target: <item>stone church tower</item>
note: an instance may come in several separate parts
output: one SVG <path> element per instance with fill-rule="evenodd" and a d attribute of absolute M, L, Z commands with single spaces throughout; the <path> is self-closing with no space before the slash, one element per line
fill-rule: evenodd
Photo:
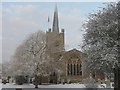
<path fill-rule="evenodd" d="M 46 32 L 46 55 L 47 53 L 49 57 L 50 55 L 50 58 L 54 60 L 54 62 L 59 62 L 59 60 L 61 60 L 60 62 L 62 69 L 61 81 L 63 80 L 67 82 L 68 81 L 70 80 L 72 82 L 81 82 L 87 75 L 85 71 L 87 71 L 83 68 L 84 66 L 84 62 L 85 60 L 84 55 L 81 51 L 74 49 L 69 51 L 65 51 L 64 35 L 64 29 L 59 30 L 59 21 L 58 14 L 57 5 L 54 12 L 53 23 L 53 24 L 52 28 L 48 28 L 50 29 Z M 56 71 L 53 70 L 53 74 L 54 72 L 58 75 Z"/>
<path fill-rule="evenodd" d="M 63 52 L 65 51 L 64 44 L 64 29 L 61 29 L 61 32 L 59 29 L 59 20 L 58 16 L 57 5 L 54 12 L 53 24 L 52 29 L 50 27 L 49 29 L 46 33 L 46 39 L 47 49 L 47 53 L 51 56 L 55 58 L 55 57 L 59 57 L 57 56 L 59 55 Z"/>

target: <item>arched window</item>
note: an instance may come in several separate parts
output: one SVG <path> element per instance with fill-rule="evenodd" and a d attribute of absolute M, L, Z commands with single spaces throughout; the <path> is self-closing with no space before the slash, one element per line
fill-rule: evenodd
<path fill-rule="evenodd" d="M 79 74 L 82 75 L 82 65 L 80 64 Z"/>
<path fill-rule="evenodd" d="M 77 63 L 77 75 L 79 75 L 79 65 Z"/>
<path fill-rule="evenodd" d="M 72 71 L 72 63 L 71 66 L 71 70 L 70 68 L 71 74 L 71 76 L 73 72 Z"/>
<path fill-rule="evenodd" d="M 70 75 L 71 73 L 70 68 L 70 64 L 68 64 L 67 67 L 67 75 Z"/>
<path fill-rule="evenodd" d="M 76 65 L 74 63 L 74 75 L 76 75 Z"/>

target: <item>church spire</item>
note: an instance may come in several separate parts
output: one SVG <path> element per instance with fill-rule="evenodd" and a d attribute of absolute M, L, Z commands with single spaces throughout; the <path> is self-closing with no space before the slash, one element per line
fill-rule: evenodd
<path fill-rule="evenodd" d="M 56 5 L 54 13 L 53 23 L 53 27 L 52 28 L 53 32 L 59 32 L 59 25 L 58 14 L 57 5 Z"/>

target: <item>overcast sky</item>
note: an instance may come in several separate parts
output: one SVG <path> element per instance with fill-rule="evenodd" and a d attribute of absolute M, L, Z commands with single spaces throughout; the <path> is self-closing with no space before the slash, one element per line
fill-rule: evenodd
<path fill-rule="evenodd" d="M 21 3 L 15 2 L 17 3 L 9 2 L 11 3 L 5 2 L 6 3 L 2 3 L 2 9 L 0 13 L 0 16 L 2 13 L 2 17 L 0 17 L 1 20 L 2 18 L 2 36 L 1 34 L 0 39 L 2 42 L 2 52 L 2 56 L 0 56 L 0 59 L 2 59 L 4 63 L 4 61 L 9 61 L 11 56 L 14 54 L 16 47 L 17 47 L 21 44 L 23 40 L 25 40 L 27 36 L 31 33 L 33 33 L 39 30 L 46 32 L 49 26 L 49 29 L 52 25 L 53 18 L 53 14 L 55 7 L 55 3 L 51 2 L 47 3 L 49 2 L 30 2 L 19 2 Z M 95 12 L 95 11 L 100 9 L 100 7 L 104 7 L 106 5 L 101 2 L 74 2 L 76 3 L 70 2 L 60 2 L 62 3 L 57 3 L 59 18 L 59 23 L 60 29 L 63 28 L 65 29 L 65 46 L 66 50 L 69 50 L 74 48 L 79 49 L 80 49 L 80 45 L 82 44 L 82 40 L 84 32 L 83 30 L 82 32 L 82 25 L 87 19 L 88 14 L 91 13 Z M 47 22 L 48 16 L 50 19 L 50 23 Z M 0 46 L 1 48 L 1 43 Z M 0 5 L 1 7 L 1 3 Z"/>

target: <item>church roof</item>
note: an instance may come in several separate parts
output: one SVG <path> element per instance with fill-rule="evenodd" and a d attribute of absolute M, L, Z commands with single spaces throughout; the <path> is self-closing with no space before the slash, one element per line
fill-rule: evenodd
<path fill-rule="evenodd" d="M 82 52 L 76 49 L 74 49 L 67 51 L 68 53 L 71 52 L 75 52 L 82 53 Z"/>
<path fill-rule="evenodd" d="M 64 53 L 69 55 L 75 53 L 83 56 L 86 57 L 86 54 L 82 52 L 81 51 L 76 49 L 72 49 L 72 50 L 67 51 Z"/>
<path fill-rule="evenodd" d="M 83 53 L 80 51 L 76 49 L 71 49 L 73 50 L 67 51 L 64 53 L 64 59 L 66 60 L 70 60 L 70 59 L 74 60 L 75 58 L 75 60 L 79 58 L 79 59 L 83 61 L 84 59 L 84 53 Z"/>
<path fill-rule="evenodd" d="M 53 27 L 52 28 L 53 32 L 59 32 L 59 25 L 58 14 L 57 5 L 56 5 L 54 13 L 53 23 Z"/>

